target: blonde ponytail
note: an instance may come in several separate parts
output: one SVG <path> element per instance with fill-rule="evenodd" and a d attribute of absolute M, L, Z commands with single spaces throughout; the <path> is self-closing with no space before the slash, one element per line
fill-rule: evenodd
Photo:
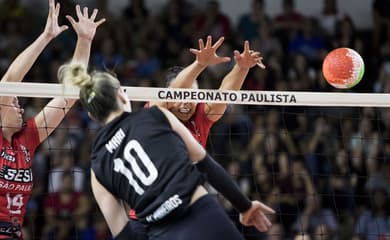
<path fill-rule="evenodd" d="M 85 65 L 78 63 L 69 63 L 71 64 L 66 64 L 60 67 L 58 71 L 58 80 L 63 83 L 64 86 L 69 85 L 80 87 L 79 98 L 80 102 L 91 115 L 97 120 L 103 123 L 107 117 L 111 112 L 119 109 L 119 106 L 117 98 L 118 89 L 120 88 L 120 83 L 118 79 L 105 72 L 96 71 L 89 75 Z"/>
<path fill-rule="evenodd" d="M 65 85 L 71 85 L 79 87 L 80 89 L 84 89 L 84 91 L 89 92 L 90 92 L 94 85 L 91 77 L 88 73 L 85 65 L 84 65 L 80 63 L 72 63 L 61 66 L 58 71 L 58 77 L 59 81 L 63 83 Z"/>

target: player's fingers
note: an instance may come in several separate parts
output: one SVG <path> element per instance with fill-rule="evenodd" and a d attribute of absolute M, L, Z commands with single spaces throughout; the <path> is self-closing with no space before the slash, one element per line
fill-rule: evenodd
<path fill-rule="evenodd" d="M 263 220 L 264 224 L 268 227 L 271 227 L 272 225 L 272 224 L 266 215 L 262 212 L 260 212 L 260 215 Z"/>
<path fill-rule="evenodd" d="M 256 65 L 263 69 L 267 68 L 266 67 L 262 62 L 257 62 Z"/>
<path fill-rule="evenodd" d="M 201 50 L 204 49 L 204 44 L 203 39 L 199 39 L 198 41 L 199 45 L 199 49 Z"/>
<path fill-rule="evenodd" d="M 266 213 L 271 214 L 275 214 L 275 211 L 271 208 L 260 202 L 261 211 L 266 214 Z"/>
<path fill-rule="evenodd" d="M 87 18 L 88 18 L 88 7 L 84 7 L 83 10 L 83 16 Z"/>
<path fill-rule="evenodd" d="M 210 35 L 207 37 L 206 46 L 206 48 L 211 48 L 212 38 Z"/>
<path fill-rule="evenodd" d="M 214 48 L 219 48 L 222 44 L 224 40 L 224 37 L 220 37 L 216 43 L 211 47 Z"/>
<path fill-rule="evenodd" d="M 73 27 L 76 23 L 76 22 L 74 18 L 69 15 L 66 15 L 66 17 L 68 20 L 72 25 Z"/>
<path fill-rule="evenodd" d="M 263 232 L 267 230 L 267 228 L 265 224 L 263 222 L 260 216 L 258 215 L 257 215 L 253 222 L 255 227 L 261 232 Z"/>
<path fill-rule="evenodd" d="M 197 55 L 200 51 L 196 49 L 190 48 L 189 51 L 194 54 Z"/>
<path fill-rule="evenodd" d="M 234 55 L 235 59 L 237 59 L 241 58 L 240 53 L 238 50 L 234 50 Z"/>
<path fill-rule="evenodd" d="M 55 13 L 54 13 L 57 18 L 59 15 L 60 7 L 60 3 L 57 3 L 55 9 Z"/>
<path fill-rule="evenodd" d="M 101 19 L 97 22 L 96 23 L 97 26 L 99 26 L 107 20 L 104 18 L 102 19 Z"/>
<path fill-rule="evenodd" d="M 259 57 L 261 54 L 261 53 L 256 51 L 256 52 L 251 50 L 250 52 L 251 56 Z"/>
<path fill-rule="evenodd" d="M 94 21 L 98 13 L 98 9 L 95 8 L 92 13 L 90 18 L 93 22 Z"/>
<path fill-rule="evenodd" d="M 76 14 L 79 20 L 82 16 L 81 9 L 80 10 L 80 5 L 77 4 L 76 7 Z"/>
<path fill-rule="evenodd" d="M 60 33 L 68 29 L 68 26 L 66 25 L 62 25 L 60 28 Z"/>
<path fill-rule="evenodd" d="M 54 0 L 49 0 L 49 9 L 48 18 L 50 18 L 54 15 L 52 14 L 55 14 Z"/>
<path fill-rule="evenodd" d="M 231 58 L 229 57 L 220 57 L 219 60 L 222 64 L 222 62 L 227 62 L 231 61 Z"/>
<path fill-rule="evenodd" d="M 250 50 L 249 45 L 249 41 L 246 40 L 244 43 L 244 52 L 248 52 L 248 54 Z"/>
<path fill-rule="evenodd" d="M 54 0 L 49 0 L 49 14 L 55 12 L 53 10 L 55 9 L 55 5 Z"/>

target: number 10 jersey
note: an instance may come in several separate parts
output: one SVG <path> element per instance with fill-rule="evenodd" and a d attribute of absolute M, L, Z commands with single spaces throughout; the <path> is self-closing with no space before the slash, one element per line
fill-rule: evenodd
<path fill-rule="evenodd" d="M 92 168 L 98 181 L 115 196 L 125 201 L 130 207 L 136 211 L 139 221 L 149 224 L 165 221 L 182 215 L 188 206 L 193 193 L 197 186 L 203 183 L 202 175 L 197 170 L 190 160 L 186 146 L 179 135 L 173 131 L 165 115 L 157 107 L 147 108 L 134 113 L 125 113 L 105 126 L 99 131 L 95 140 L 92 152 Z"/>

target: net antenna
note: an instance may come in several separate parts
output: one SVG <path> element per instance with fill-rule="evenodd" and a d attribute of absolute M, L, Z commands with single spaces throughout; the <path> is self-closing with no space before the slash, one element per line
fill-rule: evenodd
<path fill-rule="evenodd" d="M 390 107 L 390 93 L 361 93 L 319 92 L 301 92 L 279 91 L 229 91 L 198 89 L 153 88 L 151 87 L 122 87 L 132 101 L 163 101 L 186 102 L 205 102 L 252 105 L 277 105 L 300 106 L 318 106 L 359 107 Z M 61 96 L 68 98 L 78 98 L 79 90 L 77 87 L 67 86 L 60 84 L 38 83 L 28 83 L 0 82 L 0 95 L 5 96 L 35 97 L 46 98 L 51 98 Z"/>

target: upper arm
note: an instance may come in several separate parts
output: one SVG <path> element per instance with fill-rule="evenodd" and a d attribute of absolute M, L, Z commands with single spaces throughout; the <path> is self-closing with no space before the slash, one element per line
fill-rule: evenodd
<path fill-rule="evenodd" d="M 39 136 L 40 142 L 43 142 L 55 129 L 62 121 L 66 114 L 76 101 L 75 99 L 69 99 L 65 100 L 65 99 L 60 97 L 56 97 L 49 102 L 35 117 L 35 122 L 38 129 Z"/>
<path fill-rule="evenodd" d="M 205 114 L 206 114 L 208 119 L 214 122 L 218 121 L 224 114 L 226 110 L 227 106 L 227 104 L 223 103 L 212 103 L 214 104 L 209 103 L 207 104 L 205 104 L 205 110 L 204 108 Z"/>
<path fill-rule="evenodd" d="M 202 146 L 197 142 L 190 132 L 173 114 L 169 111 L 163 108 L 159 108 L 167 118 L 173 130 L 181 137 L 188 149 L 191 161 L 195 162 L 201 160 L 205 157 L 206 153 L 206 152 Z"/>
<path fill-rule="evenodd" d="M 115 236 L 119 234 L 128 222 L 128 218 L 126 210 L 123 205 L 122 201 L 115 197 L 109 192 L 106 189 L 106 188 L 99 183 L 93 171 L 91 169 L 91 185 L 93 194 L 100 209 L 110 229 L 111 233 Z"/>

